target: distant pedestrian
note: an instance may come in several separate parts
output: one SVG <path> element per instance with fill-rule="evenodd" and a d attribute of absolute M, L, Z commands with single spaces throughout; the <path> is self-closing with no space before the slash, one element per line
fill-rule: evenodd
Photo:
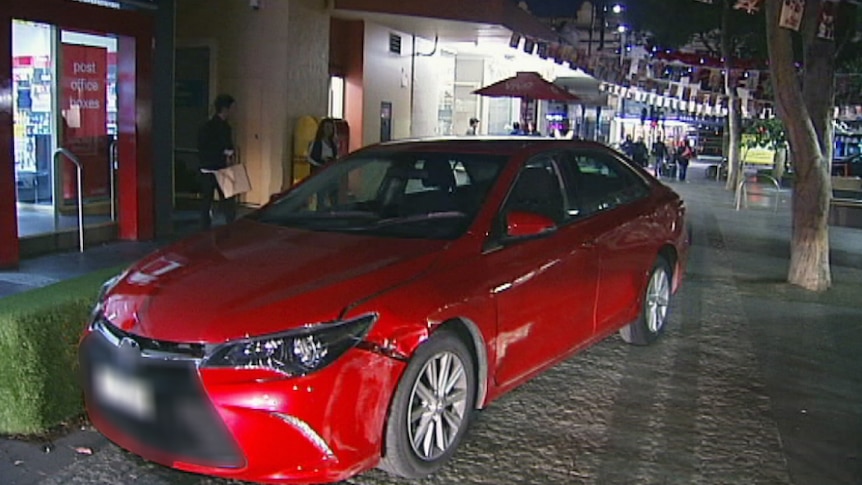
<path fill-rule="evenodd" d="M 469 136 L 474 136 L 478 134 L 480 120 L 474 117 L 469 119 L 469 127 L 465 134 Z"/>
<path fill-rule="evenodd" d="M 654 143 L 652 149 L 652 154 L 655 158 L 654 169 L 654 173 L 656 177 L 660 177 L 660 168 L 664 164 L 668 157 L 668 150 L 667 146 L 661 138 L 659 138 Z"/>
<path fill-rule="evenodd" d="M 677 162 L 679 169 L 679 181 L 686 181 L 687 171 L 691 159 L 694 158 L 694 152 L 689 141 L 685 141 L 680 143 L 680 145 L 677 151 Z"/>
<path fill-rule="evenodd" d="M 632 146 L 632 152 L 631 157 L 636 163 L 642 167 L 646 167 L 648 165 L 649 153 L 648 149 L 644 141 L 643 137 L 639 137 L 637 141 Z"/>
<path fill-rule="evenodd" d="M 524 133 L 525 134 L 529 136 L 542 136 L 536 125 L 532 122 L 528 122 L 525 130 Z"/>
<path fill-rule="evenodd" d="M 519 122 L 515 121 L 512 125 L 512 130 L 509 135 L 522 135 L 524 134 L 522 130 L 521 131 L 521 126 Z"/>
<path fill-rule="evenodd" d="M 226 198 L 215 176 L 215 172 L 234 163 L 235 159 L 235 150 L 232 135 L 232 128 L 227 121 L 235 101 L 233 97 L 227 94 L 220 94 L 214 101 L 215 114 L 202 126 L 198 133 L 198 147 L 200 163 L 201 200 L 200 218 L 203 229 L 209 229 L 212 223 L 211 216 L 215 194 L 218 194 L 222 211 L 228 224 L 235 219 L 236 211 L 236 201 L 234 197 Z"/>
<path fill-rule="evenodd" d="M 627 135 L 623 141 L 620 146 L 620 151 L 626 155 L 627 157 L 632 158 L 633 154 L 633 148 L 634 144 L 631 135 Z"/>

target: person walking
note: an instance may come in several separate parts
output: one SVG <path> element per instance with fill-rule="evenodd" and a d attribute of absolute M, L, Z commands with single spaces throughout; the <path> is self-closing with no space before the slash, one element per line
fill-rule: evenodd
<path fill-rule="evenodd" d="M 228 121 L 229 116 L 235 101 L 233 97 L 227 94 L 219 94 L 214 101 L 215 114 L 202 126 L 198 133 L 198 146 L 200 165 L 201 204 L 200 215 L 201 224 L 204 230 L 210 229 L 212 222 L 212 212 L 215 194 L 218 193 L 221 209 L 225 218 L 226 223 L 231 223 L 236 217 L 236 201 L 234 197 L 226 198 L 216 179 L 215 172 L 235 162 L 235 150 L 233 142 L 232 129 Z"/>
<path fill-rule="evenodd" d="M 510 135 L 522 135 L 525 133 L 521 130 L 521 126 L 520 122 L 516 121 L 512 123 L 512 129 L 510 133 Z"/>
<path fill-rule="evenodd" d="M 632 158 L 633 156 L 633 149 L 634 145 L 633 140 L 631 135 L 626 135 L 625 140 L 621 143 L 620 147 L 620 151 L 626 155 L 627 157 Z"/>
<path fill-rule="evenodd" d="M 686 181 L 687 171 L 690 161 L 694 156 L 694 152 L 689 141 L 681 142 L 678 152 L 677 161 L 679 168 L 679 181 Z"/>
<path fill-rule="evenodd" d="M 325 165 L 337 159 L 339 155 L 338 150 L 338 146 L 335 131 L 335 124 L 333 119 L 329 118 L 324 118 L 318 126 L 314 141 L 312 142 L 309 150 L 308 161 L 312 167 L 312 174 L 318 171 Z"/>
<path fill-rule="evenodd" d="M 655 158 L 654 171 L 654 175 L 658 178 L 661 174 L 661 167 L 665 162 L 669 155 L 667 146 L 661 138 L 658 138 L 654 143 L 652 149 L 652 153 Z"/>
<path fill-rule="evenodd" d="M 474 117 L 469 119 L 469 127 L 465 134 L 468 136 L 474 136 L 478 134 L 478 130 L 480 122 L 481 121 L 477 118 Z"/>
<path fill-rule="evenodd" d="M 639 137 L 637 141 L 632 145 L 631 154 L 632 159 L 639 165 L 642 167 L 648 167 L 649 152 L 647 147 L 644 141 L 643 137 Z"/>

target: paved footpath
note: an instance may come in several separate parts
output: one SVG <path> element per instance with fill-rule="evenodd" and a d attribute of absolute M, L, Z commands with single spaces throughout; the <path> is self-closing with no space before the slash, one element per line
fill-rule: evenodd
<path fill-rule="evenodd" d="M 453 462 L 432 478 L 414 484 L 858 484 L 862 483 L 862 364 L 862 231 L 832 228 L 834 289 L 824 294 L 811 294 L 784 284 L 789 250 L 789 194 L 784 194 L 777 214 L 767 204 L 743 212 L 733 211 L 730 194 L 702 177 L 702 167 L 693 166 L 691 183 L 672 183 L 688 202 L 695 239 L 684 289 L 676 296 L 667 333 L 657 344 L 644 348 L 627 346 L 616 336 L 574 357 L 498 401 L 480 414 Z M 43 453 L 39 444 L 0 439 L 0 485 L 81 484 L 211 485 L 235 483 L 176 472 L 146 462 L 115 447 L 89 429 L 59 439 L 51 453 Z M 353 485 L 407 484 L 374 470 L 346 482 Z M 73 447 L 90 447 L 92 455 L 76 454 Z"/>

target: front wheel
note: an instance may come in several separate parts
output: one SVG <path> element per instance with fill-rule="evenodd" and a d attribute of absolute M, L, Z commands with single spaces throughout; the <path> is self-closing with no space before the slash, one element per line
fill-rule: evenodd
<path fill-rule="evenodd" d="M 389 472 L 407 478 L 418 478 L 437 471 L 454 453 L 465 433 L 474 407 L 476 391 L 476 378 L 472 356 L 463 341 L 453 333 L 443 330 L 435 333 L 416 351 L 400 381 L 392 402 L 386 426 L 384 452 L 380 467 Z"/>
<path fill-rule="evenodd" d="M 659 258 L 651 271 L 644 293 L 641 313 L 638 320 L 621 329 L 620 334 L 625 342 L 636 345 L 647 345 L 655 341 L 664 329 L 667 319 L 671 293 L 671 274 L 670 266 L 666 260 Z"/>

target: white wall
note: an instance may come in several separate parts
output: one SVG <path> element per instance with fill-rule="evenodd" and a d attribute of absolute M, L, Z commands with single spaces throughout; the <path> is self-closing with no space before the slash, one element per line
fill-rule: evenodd
<path fill-rule="evenodd" d="M 365 22 L 363 146 L 380 142 L 380 106 L 383 101 L 391 102 L 393 107 L 392 138 L 425 137 L 441 135 L 438 125 L 441 89 L 452 82 L 454 60 L 451 55 L 445 56 L 438 44 L 436 50 L 434 40 L 416 37 L 416 55 L 413 59 L 413 37 L 409 34 L 399 32 L 377 24 Z M 402 36 L 402 52 L 400 56 L 389 52 L 389 33 Z"/>
<path fill-rule="evenodd" d="M 411 137 L 410 88 L 411 58 L 411 36 L 370 22 L 365 22 L 364 68 L 364 101 L 363 128 L 363 146 L 378 143 L 380 139 L 380 116 L 381 102 L 387 101 L 392 103 L 392 140 Z M 389 33 L 394 33 L 402 37 L 402 55 L 389 52 Z M 418 92 L 413 96 L 419 96 Z"/>
<path fill-rule="evenodd" d="M 447 88 L 451 91 L 454 80 L 454 58 L 450 55 L 444 55 L 438 45 L 435 51 L 434 42 L 417 38 L 417 51 L 420 55 L 416 57 L 414 81 L 413 114 L 412 136 L 421 137 L 438 136 L 442 134 L 438 124 L 440 104 L 443 90 Z"/>

